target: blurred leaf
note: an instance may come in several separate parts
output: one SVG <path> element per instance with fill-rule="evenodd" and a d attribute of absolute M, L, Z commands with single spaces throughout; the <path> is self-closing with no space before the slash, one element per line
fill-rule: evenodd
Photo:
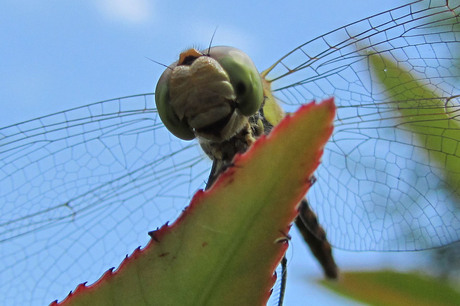
<path fill-rule="evenodd" d="M 292 117 L 288 116 L 271 132 L 270 136 L 259 139 L 246 154 L 236 157 L 233 167 L 227 170 L 208 191 L 199 191 L 194 197 L 190 205 L 172 226 L 167 225 L 152 233 L 152 239 L 145 249 L 135 251 L 114 273 L 110 270 L 97 282 L 90 286 L 80 285 L 62 304 L 86 305 L 263 305 L 268 299 L 275 280 L 273 273 L 287 247 L 287 235 L 290 225 L 297 214 L 297 206 L 311 184 L 311 177 L 319 162 L 323 148 L 332 132 L 335 107 L 331 98 L 320 105 L 312 103 L 303 107 Z"/>
<path fill-rule="evenodd" d="M 449 0 L 448 3 L 449 10 L 445 10 L 445 6 L 440 5 L 437 12 L 433 11 L 429 19 L 432 26 L 424 28 L 425 31 L 430 31 L 430 30 L 434 33 L 440 33 L 442 29 L 443 36 L 447 41 L 447 35 L 451 36 L 451 41 L 460 41 L 460 22 L 459 18 L 460 10 L 460 0 Z M 458 81 L 460 81 L 460 56 L 455 57 L 455 64 L 451 67 L 447 67 L 450 69 L 456 69 L 457 74 L 456 75 Z M 460 47 L 457 43 L 451 46 L 453 48 L 451 54 L 456 54 L 460 55 Z"/>
<path fill-rule="evenodd" d="M 384 88 L 391 101 L 388 105 L 399 112 L 400 116 L 395 119 L 399 121 L 398 128 L 414 133 L 416 140 L 414 146 L 426 150 L 428 157 L 427 163 L 439 170 L 446 179 L 448 187 L 460 202 L 460 105 L 458 96 L 441 97 L 428 87 L 430 80 L 424 79 L 425 84 L 418 80 L 408 71 L 403 68 L 403 62 L 395 63 L 383 54 L 371 54 L 369 58 L 371 67 L 375 75 Z"/>
<path fill-rule="evenodd" d="M 402 273 L 391 271 L 352 272 L 343 272 L 339 282 L 329 282 L 321 280 L 321 284 L 337 293 L 364 303 L 375 305 L 458 305 L 460 298 L 460 293 L 451 287 L 449 283 L 415 273 Z"/>

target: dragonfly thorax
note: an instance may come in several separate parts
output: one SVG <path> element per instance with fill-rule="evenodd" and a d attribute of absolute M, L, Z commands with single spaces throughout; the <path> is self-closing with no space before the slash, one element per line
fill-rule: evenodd
<path fill-rule="evenodd" d="M 263 116 L 263 107 L 257 113 L 247 118 L 246 124 L 244 125 L 242 129 L 229 139 L 221 140 L 212 140 L 207 138 L 199 137 L 199 142 L 203 150 L 213 162 L 214 171 L 212 171 L 208 184 L 211 185 L 215 178 L 227 168 L 232 162 L 235 155 L 243 153 L 262 135 L 269 133 L 273 127 Z"/>
<path fill-rule="evenodd" d="M 201 137 L 198 138 L 201 146 L 205 153 L 212 159 L 229 160 L 233 159 L 235 154 L 245 152 L 260 135 L 264 134 L 264 129 L 262 121 L 259 118 L 259 114 L 246 118 L 246 124 L 234 135 L 228 139 L 220 139 L 220 140 Z"/>

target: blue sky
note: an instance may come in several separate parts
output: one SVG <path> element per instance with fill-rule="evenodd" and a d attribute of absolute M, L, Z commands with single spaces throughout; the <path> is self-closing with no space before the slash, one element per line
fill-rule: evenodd
<path fill-rule="evenodd" d="M 151 62 L 146 57 L 167 64 L 174 62 L 181 51 L 191 46 L 208 47 L 213 32 L 217 28 L 213 43 L 217 45 L 232 45 L 244 50 L 253 58 L 258 68 L 263 69 L 292 48 L 310 39 L 347 23 L 396 6 L 398 1 L 337 1 L 316 1 L 310 4 L 304 1 L 274 2 L 256 4 L 244 1 L 236 1 L 219 3 L 209 2 L 124 0 L 68 1 L 13 1 L 7 0 L 2 2 L 0 39 L 4 42 L 0 48 L 2 59 L 0 97 L 3 107 L 0 119 L 3 125 L 100 100 L 122 96 L 153 91 L 157 80 L 164 68 Z"/>
<path fill-rule="evenodd" d="M 402 4 L 405 1 L 374 1 L 364 0 L 342 1 L 266 1 L 262 2 L 238 1 L 221 2 L 122 0 L 39 1 L 5 0 L 0 5 L 0 57 L 0 98 L 2 109 L 0 113 L 0 125 L 4 126 L 43 115 L 105 99 L 154 91 L 155 85 L 164 68 L 148 60 L 147 57 L 167 65 L 176 60 L 181 51 L 190 47 L 206 48 L 216 28 L 213 45 L 231 45 L 246 51 L 253 59 L 257 67 L 262 70 L 296 46 L 319 35 L 356 20 Z M 290 272 L 286 305 L 302 305 L 307 300 L 313 304 L 321 302 L 339 302 L 324 289 L 312 284 L 305 286 L 307 276 L 320 277 L 321 273 L 301 243 L 296 243 L 297 238 L 294 234 L 293 246 L 288 253 L 290 261 Z M 418 256 L 394 254 L 337 252 L 339 266 L 361 267 L 362 263 L 405 266 L 408 260 L 416 263 Z M 65 292 L 74 288 L 65 288 Z"/>

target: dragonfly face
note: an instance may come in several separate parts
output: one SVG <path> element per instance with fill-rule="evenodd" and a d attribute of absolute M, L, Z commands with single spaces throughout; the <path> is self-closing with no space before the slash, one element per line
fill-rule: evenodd
<path fill-rule="evenodd" d="M 460 235 L 458 169 L 460 154 L 457 135 L 460 109 L 459 98 L 459 6 L 451 1 L 421 1 L 396 8 L 343 27 L 314 39 L 294 49 L 276 62 L 264 76 L 271 82 L 273 93 L 288 111 L 302 103 L 334 96 L 338 106 L 333 137 L 324 150 L 323 161 L 315 175 L 317 180 L 308 196 L 333 245 L 347 250 L 419 250 L 443 246 L 459 241 Z M 117 266 L 124 256 L 148 240 L 147 232 L 173 218 L 187 203 L 196 189 L 202 188 L 210 167 L 207 157 L 200 155 L 199 143 L 179 141 L 160 122 L 152 93 L 98 102 L 0 129 L 0 242 L 0 296 L 13 304 L 43 304 L 64 296 L 80 282 L 94 281 L 110 267 Z M 387 63 L 377 72 L 371 66 L 371 54 L 392 59 L 400 67 L 411 72 L 412 79 L 391 72 Z M 436 95 L 427 99 L 414 88 L 428 86 Z M 396 81 L 388 89 L 378 79 L 377 74 Z M 191 124 L 186 121 L 185 138 L 196 136 L 188 128 Z M 430 110 L 436 114 L 432 117 L 426 113 Z"/>
<path fill-rule="evenodd" d="M 162 75 L 157 85 L 156 92 L 156 103 L 160 116 L 168 129 L 179 138 L 190 139 L 194 136 L 216 141 L 224 141 L 229 139 L 239 132 L 248 124 L 248 117 L 258 111 L 264 99 L 262 83 L 257 70 L 249 57 L 239 49 L 228 47 L 214 47 L 209 49 L 207 55 L 192 48 L 182 53 L 179 61 L 171 65 Z"/>

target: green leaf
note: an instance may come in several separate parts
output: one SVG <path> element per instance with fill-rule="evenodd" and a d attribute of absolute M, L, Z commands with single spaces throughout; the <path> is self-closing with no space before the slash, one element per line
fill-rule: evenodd
<path fill-rule="evenodd" d="M 173 225 L 163 227 L 152 234 L 152 239 L 143 250 L 136 250 L 114 273 L 110 270 L 96 283 L 88 287 L 81 285 L 63 301 L 64 304 L 83 305 L 258 305 L 266 303 L 275 280 L 273 273 L 287 247 L 287 234 L 291 224 L 297 213 L 297 205 L 311 184 L 311 175 L 317 166 L 324 146 L 332 132 L 332 125 L 335 109 L 332 98 L 321 104 L 310 104 L 303 107 L 293 116 L 289 116 L 278 125 L 269 136 L 260 138 L 246 154 L 236 157 L 233 167 L 227 170 L 208 191 L 199 191 L 194 197 L 190 205 Z"/>
<path fill-rule="evenodd" d="M 342 295 L 370 305 L 457 305 L 460 300 L 460 293 L 452 288 L 448 282 L 415 273 L 403 273 L 391 271 L 378 271 L 354 272 L 350 271 L 341 273 L 341 280 L 337 282 L 320 281 L 321 284 L 333 291 Z"/>
<path fill-rule="evenodd" d="M 375 75 L 384 87 L 385 92 L 392 102 L 387 105 L 399 112 L 400 118 L 398 127 L 414 133 L 418 146 L 424 149 L 428 154 L 428 163 L 441 171 L 450 190 L 460 199 L 460 107 L 457 96 L 447 97 L 442 97 L 429 87 L 430 79 L 418 80 L 408 71 L 403 68 L 403 61 L 397 64 L 382 54 L 369 54 L 370 65 Z"/>

